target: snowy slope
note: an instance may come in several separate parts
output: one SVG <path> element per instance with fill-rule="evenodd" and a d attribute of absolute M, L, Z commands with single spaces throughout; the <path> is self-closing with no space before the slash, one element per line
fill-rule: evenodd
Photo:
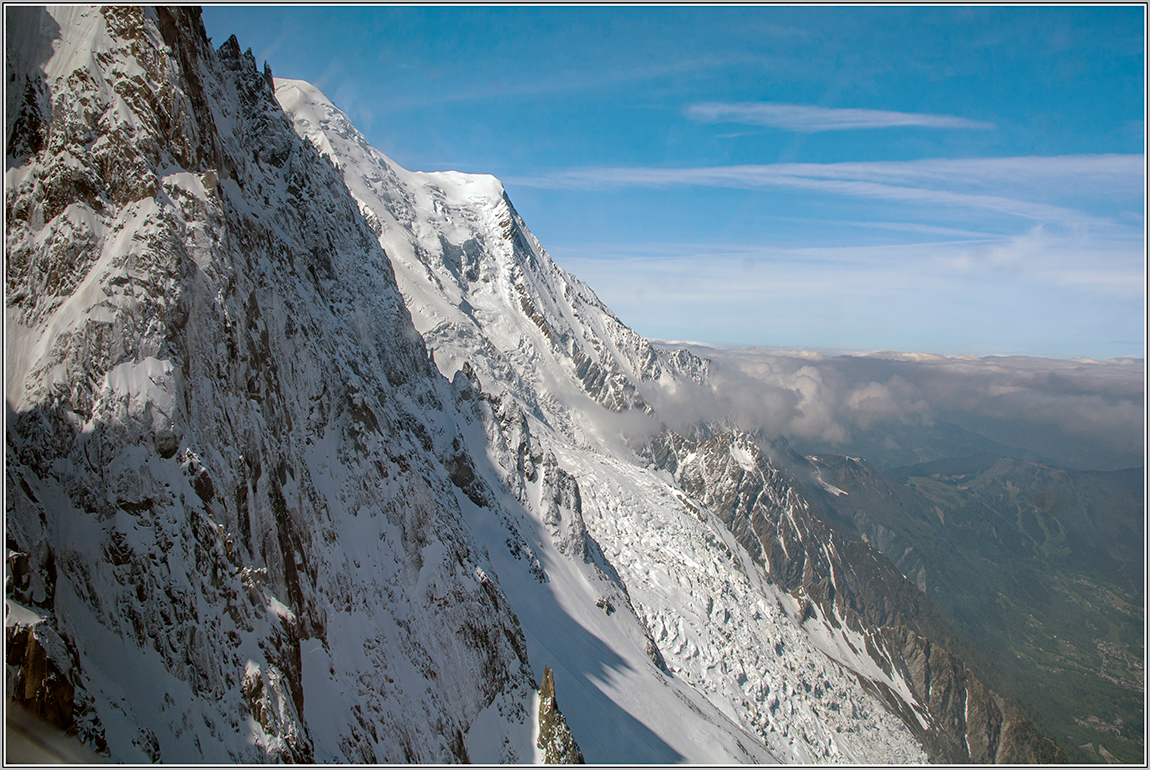
<path fill-rule="evenodd" d="M 802 625 L 797 600 L 770 584 L 723 524 L 680 490 L 670 475 L 651 469 L 633 450 L 634 441 L 663 428 L 641 394 L 645 383 L 665 388 L 706 379 L 706 363 L 687 355 L 660 355 L 605 308 L 589 289 L 555 265 L 524 225 L 494 178 L 455 173 L 423 174 L 405 171 L 373 148 L 317 89 L 301 81 L 277 80 L 277 96 L 299 131 L 335 163 L 389 256 L 414 320 L 446 375 L 464 368 L 476 381 L 493 471 L 521 508 L 549 580 L 545 587 L 507 579 L 512 562 L 499 570 L 526 635 L 533 665 L 551 665 L 565 716 L 588 761 L 820 761 L 922 761 L 925 756 L 905 726 L 866 691 L 850 672 L 824 654 Z M 547 470 L 553 463 L 566 484 L 547 484 Z"/>

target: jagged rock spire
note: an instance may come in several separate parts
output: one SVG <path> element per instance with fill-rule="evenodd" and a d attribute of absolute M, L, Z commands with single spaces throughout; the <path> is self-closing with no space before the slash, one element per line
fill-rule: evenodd
<path fill-rule="evenodd" d="M 539 718 L 539 735 L 537 746 L 544 750 L 544 762 L 548 764 L 585 764 L 584 758 L 567 725 L 564 717 L 558 707 L 555 695 L 553 676 L 551 669 L 545 666 L 540 693 Z"/>

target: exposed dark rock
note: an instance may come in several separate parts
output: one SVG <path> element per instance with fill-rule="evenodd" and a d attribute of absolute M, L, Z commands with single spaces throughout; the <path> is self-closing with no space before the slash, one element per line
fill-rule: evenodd
<path fill-rule="evenodd" d="M 65 730 L 72 725 L 75 689 L 69 678 L 72 668 L 66 646 L 54 629 L 42 622 L 32 626 L 10 625 L 5 628 L 7 693 L 15 702 L 52 725 Z"/>
<path fill-rule="evenodd" d="M 489 507 L 492 503 L 491 494 L 486 485 L 477 474 L 472 458 L 463 448 L 461 444 L 457 439 L 453 446 L 453 453 L 445 460 L 443 464 L 453 484 L 466 494 L 471 501 L 480 507 Z"/>
<path fill-rule="evenodd" d="M 543 458 L 541 492 L 542 518 L 560 552 L 590 563 L 591 557 L 588 542 L 589 537 L 583 517 L 581 496 L 578 483 L 572 475 L 559 466 L 553 454 L 548 451 Z"/>
<path fill-rule="evenodd" d="M 519 295 L 521 306 L 523 311 L 540 329 L 548 340 L 555 341 L 555 337 L 554 333 L 541 313 L 537 310 L 526 289 L 522 284 L 516 284 L 515 287 Z"/>
<path fill-rule="evenodd" d="M 540 692 L 539 717 L 539 734 L 537 746 L 544 751 L 544 764 L 585 764 L 584 758 L 567 725 L 556 700 L 552 670 L 545 666 Z"/>

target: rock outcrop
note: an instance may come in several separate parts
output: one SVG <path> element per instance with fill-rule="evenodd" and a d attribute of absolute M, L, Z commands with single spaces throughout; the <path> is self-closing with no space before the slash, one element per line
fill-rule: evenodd
<path fill-rule="evenodd" d="M 544 751 L 543 762 L 547 764 L 585 764 L 582 753 L 571 734 L 564 717 L 560 710 L 556 698 L 552 670 L 545 666 L 540 692 L 538 737 L 537 746 Z"/>

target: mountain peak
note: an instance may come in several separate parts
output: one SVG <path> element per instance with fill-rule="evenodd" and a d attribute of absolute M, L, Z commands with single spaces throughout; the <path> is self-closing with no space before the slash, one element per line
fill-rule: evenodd
<path fill-rule="evenodd" d="M 453 170 L 430 172 L 409 172 L 400 168 L 369 145 L 365 137 L 354 127 L 346 114 L 341 110 L 318 88 L 307 81 L 276 77 L 274 81 L 276 97 L 285 112 L 292 118 L 301 134 L 315 143 L 320 151 L 339 166 L 348 161 L 355 160 L 357 155 L 370 156 L 387 163 L 410 179 L 421 179 L 424 184 L 436 186 L 446 194 L 448 202 L 454 205 L 463 205 L 476 199 L 494 203 L 504 200 L 504 190 L 501 182 L 492 175 L 465 173 Z M 341 142 L 332 142 L 332 133 L 348 144 L 336 148 Z"/>

